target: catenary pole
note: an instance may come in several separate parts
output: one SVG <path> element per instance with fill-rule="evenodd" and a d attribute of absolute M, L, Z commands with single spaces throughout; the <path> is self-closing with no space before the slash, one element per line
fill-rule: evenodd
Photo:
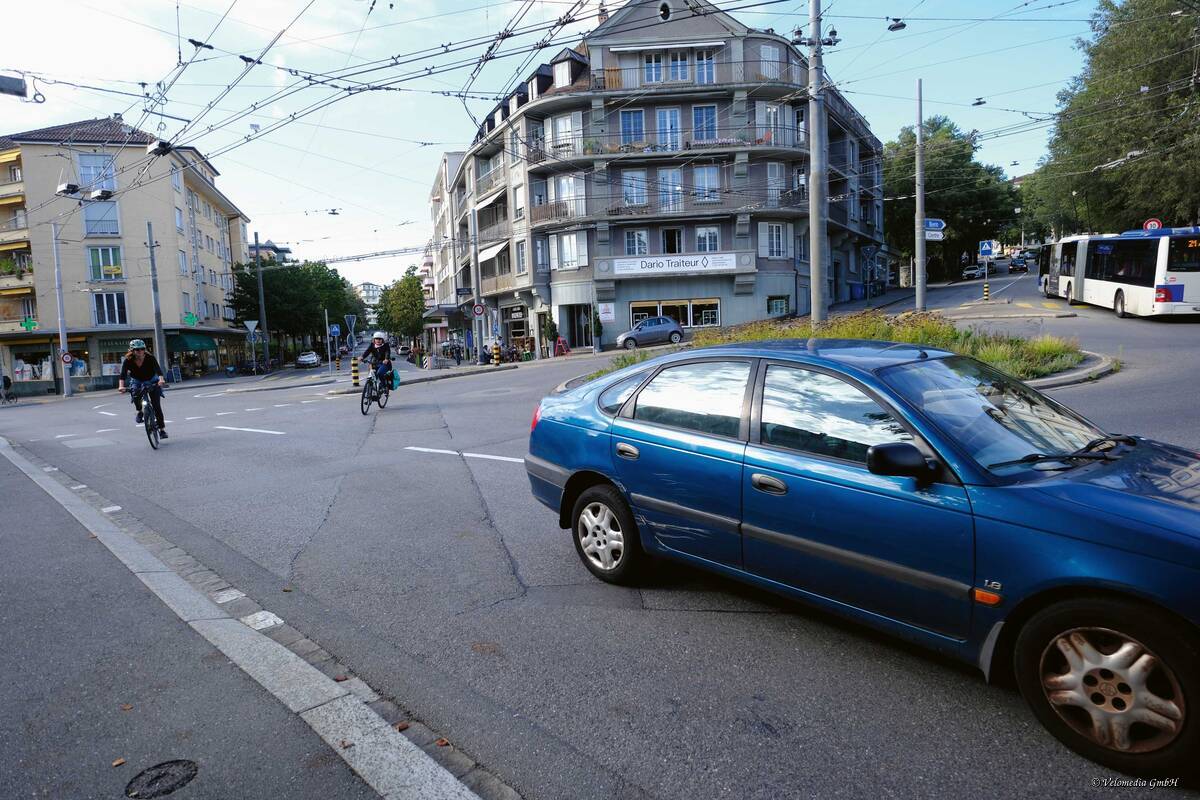
<path fill-rule="evenodd" d="M 827 160 L 828 156 L 827 135 L 823 97 L 823 78 L 821 28 L 821 0 L 810 0 L 809 117 L 810 138 L 809 213 L 810 308 L 811 320 L 815 323 L 824 321 L 826 317 L 825 284 L 826 234 Z"/>
<path fill-rule="evenodd" d="M 52 221 L 51 225 L 55 291 L 57 302 L 59 343 L 60 347 L 56 360 L 63 378 L 63 393 L 64 397 L 72 396 L 73 392 L 69 374 L 69 365 L 62 362 L 62 356 L 69 352 L 67 337 L 59 249 L 59 228 L 58 223 Z"/>
<path fill-rule="evenodd" d="M 165 372 L 169 361 L 166 350 L 161 311 L 158 278 L 156 263 L 156 243 L 153 235 L 152 222 L 147 220 L 147 246 L 149 250 L 152 303 L 154 322 L 154 346 L 156 355 Z"/>
<path fill-rule="evenodd" d="M 922 80 L 918 77 L 916 88 L 917 115 L 916 128 L 915 161 L 916 182 L 915 187 L 914 251 L 915 255 L 915 310 L 926 311 L 926 245 L 924 231 L 925 221 L 924 174 L 924 148 L 922 94 Z"/>
<path fill-rule="evenodd" d="M 269 341 L 269 334 L 267 326 L 261 260 L 261 255 L 258 232 L 256 231 L 254 236 L 255 244 L 255 258 L 257 273 L 257 281 L 259 312 L 259 327 L 263 337 L 264 372 L 270 372 Z"/>

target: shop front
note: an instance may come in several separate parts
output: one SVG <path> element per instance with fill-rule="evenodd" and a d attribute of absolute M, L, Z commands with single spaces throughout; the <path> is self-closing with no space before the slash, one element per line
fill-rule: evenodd
<path fill-rule="evenodd" d="M 182 378 L 186 379 L 210 374 L 219 370 L 218 346 L 216 340 L 209 335 L 189 332 L 182 332 L 166 336 L 170 368 L 179 367 Z"/>
<path fill-rule="evenodd" d="M 529 310 L 523 305 L 513 305 L 511 306 L 501 306 L 500 312 L 503 341 L 507 344 L 532 353 L 534 349 L 533 333 L 529 323 Z"/>
<path fill-rule="evenodd" d="M 61 382 L 64 372 L 71 377 L 73 387 L 79 390 L 96 388 L 90 357 L 91 353 L 87 337 L 75 335 L 68 337 L 69 360 L 64 361 L 59 352 L 58 339 L 51 337 L 38 337 L 15 339 L 4 342 L 0 354 L 5 373 L 12 379 L 14 392 L 20 396 L 34 396 L 59 393 L 63 390 Z"/>

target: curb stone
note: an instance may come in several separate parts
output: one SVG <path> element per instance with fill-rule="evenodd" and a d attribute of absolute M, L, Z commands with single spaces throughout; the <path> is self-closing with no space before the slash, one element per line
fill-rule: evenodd
<path fill-rule="evenodd" d="M 1111 374 L 1116 371 L 1114 358 L 1106 355 L 1083 350 L 1086 359 L 1081 366 L 1074 369 L 1041 378 L 1026 381 L 1027 385 L 1040 390 L 1055 388 L 1090 382 Z"/>
<path fill-rule="evenodd" d="M 125 510 L 104 515 L 98 522 L 154 561 L 154 570 L 144 571 L 148 565 L 125 565 L 154 592 L 154 584 L 168 583 L 176 603 L 186 603 L 181 613 L 156 590 L 155 596 L 183 618 L 190 627 L 228 657 L 232 657 L 219 642 L 226 644 L 231 636 L 260 656 L 255 637 L 272 647 L 279 646 L 314 672 L 304 686 L 269 687 L 252 672 L 259 659 L 245 665 L 235 659 L 240 669 L 265 688 L 274 699 L 289 707 L 289 694 L 318 691 L 337 694 L 336 703 L 351 703 L 350 711 L 373 728 L 378 725 L 386 736 L 402 736 L 406 746 L 424 752 L 433 763 L 426 766 L 405 761 L 418 771 L 410 776 L 423 786 L 387 794 L 385 800 L 423 798 L 430 767 L 444 769 L 459 785 L 453 797 L 483 800 L 519 800 L 522 796 L 456 747 L 429 746 L 439 735 L 400 709 L 393 698 L 385 698 L 315 642 L 282 620 L 258 631 L 239 619 L 267 610 L 241 592 L 238 597 L 220 597 L 231 586 L 191 556 Z M 71 490 L 79 481 L 60 470 L 29 477 L 53 481 L 95 513 L 111 502 L 90 488 Z M 0 450 L 6 449 L 38 469 L 50 466 L 49 462 L 0 436 Z M 368 764 L 375 782 L 390 778 L 396 764 Z M 366 780 L 355 764 L 360 753 L 339 748 L 331 741 L 329 746 Z M 330 704 L 324 703 L 298 714 L 313 727 L 309 717 Z M 397 721 L 410 721 L 408 729 L 398 734 L 392 727 Z M 314 731 L 328 742 L 326 726 L 314 726 Z M 114 538 L 98 528 L 101 541 Z M 364 746 L 375 744 L 376 737 L 362 742 Z M 333 681 L 334 676 L 347 676 L 345 681 Z M 370 779 L 367 784 L 380 791 Z M 284 688 L 284 697 L 275 691 Z"/>

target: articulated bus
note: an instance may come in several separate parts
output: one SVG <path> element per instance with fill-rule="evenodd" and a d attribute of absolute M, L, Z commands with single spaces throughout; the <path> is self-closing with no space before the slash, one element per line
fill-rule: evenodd
<path fill-rule="evenodd" d="M 1176 314 L 1200 314 L 1200 227 L 1129 231 L 1119 234 L 1096 234 L 1071 236 L 1041 247 L 1038 260 L 1040 285 L 1045 295 L 1113 309 L 1118 317 Z"/>

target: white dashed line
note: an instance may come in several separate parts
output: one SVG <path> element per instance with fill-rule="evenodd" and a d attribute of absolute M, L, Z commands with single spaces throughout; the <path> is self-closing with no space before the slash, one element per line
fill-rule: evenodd
<path fill-rule="evenodd" d="M 103 403 L 92 407 L 92 410 L 96 410 L 111 405 L 111 403 Z"/>
<path fill-rule="evenodd" d="M 292 403 L 284 403 L 280 404 L 274 404 L 274 407 L 278 408 L 279 407 L 284 407 L 292 405 Z"/>
<path fill-rule="evenodd" d="M 121 510 L 121 506 L 117 505 L 108 506 L 101 509 L 102 513 L 113 513 Z"/>
<path fill-rule="evenodd" d="M 249 408 L 243 409 L 248 412 L 253 411 L 264 410 L 264 407 L 252 407 L 250 408 Z"/>
<path fill-rule="evenodd" d="M 217 412 L 216 416 L 221 416 L 234 414 L 238 412 L 230 411 L 226 411 L 224 412 Z"/>
<path fill-rule="evenodd" d="M 106 428 L 104 429 L 100 429 L 96 430 L 96 433 L 101 433 L 110 432 L 118 430 L 119 429 L 113 428 Z"/>
<path fill-rule="evenodd" d="M 459 455 L 458 451 L 441 449 L 428 448 L 412 446 L 407 446 L 406 450 L 429 453 L 455 455 Z"/>
<path fill-rule="evenodd" d="M 69 434 L 60 434 L 55 436 L 55 439 L 61 439 L 80 435 L 79 434 L 71 433 Z"/>
<path fill-rule="evenodd" d="M 45 472 L 51 472 L 58 471 L 58 467 L 44 467 L 43 470 Z"/>
<path fill-rule="evenodd" d="M 279 435 L 285 435 L 285 432 L 269 430 L 236 427 L 220 426 L 214 426 L 215 429 L 219 429 L 233 431 L 251 432 L 256 433 Z"/>
<path fill-rule="evenodd" d="M 312 403 L 319 402 L 319 400 L 305 400 L 300 402 L 303 404 L 307 404 Z"/>
<path fill-rule="evenodd" d="M 203 416 L 190 416 L 185 418 L 185 421 L 192 421 L 202 419 L 206 418 Z"/>
<path fill-rule="evenodd" d="M 524 463 L 524 458 L 508 457 L 495 455 L 464 452 L 460 454 L 466 458 L 475 458 L 500 461 L 516 463 Z"/>
<path fill-rule="evenodd" d="M 86 485 L 81 484 L 75 486 L 69 487 L 74 491 L 83 490 L 81 489 L 87 488 Z"/>
<path fill-rule="evenodd" d="M 117 414 L 113 412 L 102 411 L 98 412 L 103 415 L 112 416 L 117 416 Z"/>

